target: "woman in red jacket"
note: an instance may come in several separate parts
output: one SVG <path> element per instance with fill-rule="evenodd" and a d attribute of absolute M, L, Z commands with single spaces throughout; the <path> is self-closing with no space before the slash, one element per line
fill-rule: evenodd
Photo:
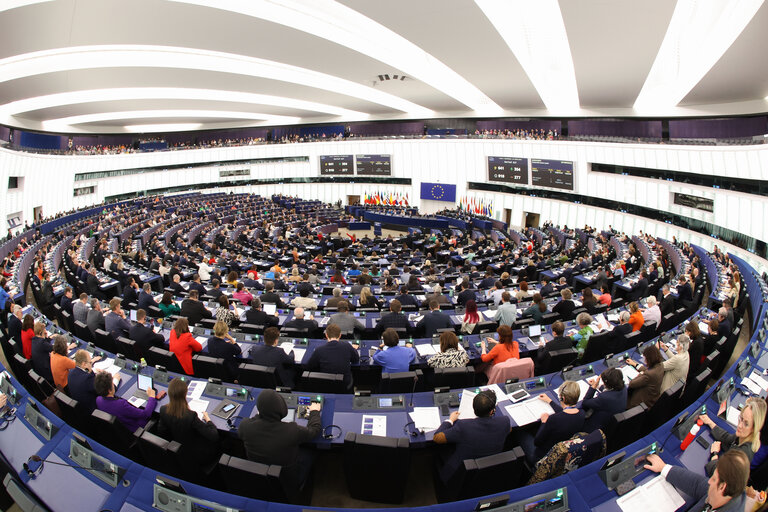
<path fill-rule="evenodd" d="M 31 359 L 31 341 L 34 336 L 34 317 L 27 313 L 22 320 L 22 326 L 21 339 L 23 354 L 26 359 Z"/>
<path fill-rule="evenodd" d="M 184 317 L 180 317 L 175 323 L 170 335 L 169 346 L 170 351 L 175 354 L 186 374 L 193 375 L 192 353 L 202 351 L 202 346 L 193 336 L 189 330 L 188 320 Z"/>

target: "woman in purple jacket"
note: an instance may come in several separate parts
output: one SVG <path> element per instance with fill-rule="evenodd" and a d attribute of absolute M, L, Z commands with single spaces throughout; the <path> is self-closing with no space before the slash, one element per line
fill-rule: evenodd
<path fill-rule="evenodd" d="M 158 398 L 154 389 L 147 389 L 147 394 L 148 398 L 144 408 L 137 408 L 130 404 L 124 399 L 115 396 L 115 388 L 112 376 L 107 372 L 101 372 L 96 375 L 94 381 L 94 387 L 97 394 L 96 403 L 98 409 L 113 415 L 132 433 L 137 429 L 145 426 L 156 407 Z"/>

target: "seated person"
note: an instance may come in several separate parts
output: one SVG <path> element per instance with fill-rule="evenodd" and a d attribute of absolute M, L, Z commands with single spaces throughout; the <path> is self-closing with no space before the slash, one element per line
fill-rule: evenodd
<path fill-rule="evenodd" d="M 593 293 L 592 289 L 588 286 L 582 290 L 582 306 L 587 309 L 588 312 L 592 312 L 599 302 Z"/>
<path fill-rule="evenodd" d="M 296 307 L 294 311 L 294 315 L 292 319 L 284 324 L 283 329 L 292 329 L 306 332 L 304 333 L 310 334 L 319 328 L 317 321 L 312 318 L 308 319 L 305 318 L 305 310 L 301 307 Z"/>
<path fill-rule="evenodd" d="M 95 374 L 92 369 L 92 363 L 101 360 L 99 356 L 92 359 L 90 353 L 83 349 L 76 351 L 74 359 L 76 367 L 70 370 L 68 376 L 68 388 L 69 396 L 78 402 L 77 407 L 84 414 L 89 415 L 96 407 L 96 400 L 97 396 L 94 385 Z"/>
<path fill-rule="evenodd" d="M 695 503 L 689 510 L 696 511 L 741 512 L 745 510 L 746 498 L 745 491 L 749 477 L 749 462 L 744 453 L 737 450 L 731 450 L 720 457 L 710 478 L 681 467 L 666 464 L 660 456 L 652 454 L 647 457 L 647 462 L 644 467 L 656 473 L 661 473 L 664 478 L 675 487 L 684 493 L 692 497 Z"/>
<path fill-rule="evenodd" d="M 274 367 L 280 382 L 283 386 L 294 388 L 294 356 L 293 351 L 288 355 L 282 348 L 277 346 L 280 334 L 279 330 L 275 327 L 268 327 L 264 332 L 263 339 L 265 344 L 252 346 L 250 353 L 250 358 L 254 364 L 269 367 Z"/>
<path fill-rule="evenodd" d="M 572 291 L 568 288 L 563 288 L 560 292 L 561 296 L 561 300 L 553 307 L 552 312 L 560 314 L 563 320 L 570 320 L 573 315 L 573 311 L 575 308 L 575 304 L 572 299 Z"/>
<path fill-rule="evenodd" d="M 564 336 L 565 324 L 561 321 L 557 321 L 552 324 L 552 329 L 553 339 L 539 349 L 536 362 L 537 373 L 544 371 L 547 369 L 551 359 L 551 353 L 556 351 L 565 350 L 573 348 L 573 342 L 571 338 Z"/>
<path fill-rule="evenodd" d="M 640 365 L 631 359 L 626 360 L 628 364 L 634 367 L 641 373 L 630 381 L 628 387 L 630 391 L 630 396 L 627 406 L 628 410 L 644 402 L 649 409 L 655 404 L 661 394 L 661 386 L 664 373 L 663 360 L 660 352 L 656 345 L 649 345 L 643 352 L 643 357 L 647 367 Z"/>
<path fill-rule="evenodd" d="M 642 313 L 637 302 L 631 302 L 628 307 L 630 314 L 629 323 L 632 327 L 632 332 L 639 331 L 642 327 L 645 321 Z"/>
<path fill-rule="evenodd" d="M 580 389 L 578 383 L 571 381 L 565 381 L 559 390 L 559 404 L 553 401 L 545 394 L 539 395 L 539 399 L 549 404 L 555 412 L 551 415 L 542 413 L 540 426 L 535 437 L 522 430 L 518 435 L 518 440 L 526 455 L 527 460 L 532 464 L 536 464 L 541 458 L 545 457 L 551 448 L 557 443 L 568 439 L 577 433 L 583 430 L 585 415 L 584 411 L 575 407 L 580 395 Z"/>
<path fill-rule="evenodd" d="M 315 310 L 318 308 L 318 304 L 316 300 L 309 296 L 311 287 L 304 287 L 299 289 L 299 297 L 296 297 L 291 300 L 291 304 L 296 308 L 300 307 L 304 309 Z"/>
<path fill-rule="evenodd" d="M 165 291 L 158 306 L 162 313 L 165 318 L 166 318 L 172 315 L 176 315 L 180 314 L 181 310 L 180 306 L 175 303 L 172 293 L 169 291 Z"/>
<path fill-rule="evenodd" d="M 179 315 L 187 318 L 190 325 L 196 325 L 204 318 L 209 319 L 213 319 L 213 314 L 207 309 L 203 303 L 198 300 L 198 292 L 192 289 L 189 293 L 187 298 L 182 301 L 181 308 Z"/>
<path fill-rule="evenodd" d="M 668 359 L 662 363 L 664 370 L 664 374 L 661 387 L 661 393 L 663 393 L 672 386 L 679 380 L 686 382 L 689 368 L 689 358 L 688 349 L 690 342 L 689 336 L 682 334 L 678 336 L 676 346 L 676 354 L 673 354 L 669 348 L 659 340 L 657 343 L 658 348 L 665 351 Z"/>
<path fill-rule="evenodd" d="M 230 303 L 226 295 L 223 294 L 218 297 L 217 301 L 219 305 L 215 311 L 214 316 L 217 321 L 223 322 L 230 328 L 239 324 L 239 320 L 241 312 L 235 305 Z"/>
<path fill-rule="evenodd" d="M 214 326 L 214 336 L 210 337 L 207 344 L 207 351 L 210 356 L 216 358 L 222 358 L 229 377 L 229 381 L 233 381 L 237 378 L 238 372 L 239 359 L 241 355 L 241 349 L 234 338 L 229 334 L 227 324 L 221 321 L 217 321 Z"/>
<path fill-rule="evenodd" d="M 407 317 L 401 312 L 401 303 L 396 299 L 391 300 L 389 305 L 390 313 L 388 314 L 383 313 L 376 326 L 376 328 L 381 334 L 386 328 L 400 329 L 404 329 L 406 333 L 411 332 L 411 327 Z"/>
<path fill-rule="evenodd" d="M 380 311 L 381 307 L 381 303 L 373 294 L 370 287 L 366 287 L 362 288 L 359 300 L 359 306 L 362 308 L 374 308 Z"/>
<path fill-rule="evenodd" d="M 217 460 L 220 454 L 218 443 L 218 430 L 211 420 L 207 412 L 202 412 L 202 422 L 199 418 L 198 414 L 190 409 L 187 400 L 188 385 L 186 381 L 178 377 L 171 380 L 168 387 L 169 404 L 160 407 L 158 432 L 161 437 L 180 443 L 182 447 L 180 454 L 183 459 L 187 459 L 188 463 L 203 466 L 208 466 Z"/>
<path fill-rule="evenodd" d="M 576 323 L 578 327 L 578 331 L 571 336 L 575 347 L 580 357 L 583 356 L 585 350 L 593 331 L 591 325 L 593 318 L 585 312 L 577 314 Z"/>
<path fill-rule="evenodd" d="M 588 381 L 590 386 L 582 402 L 582 408 L 587 416 L 584 425 L 584 431 L 590 433 L 598 429 L 604 429 L 613 415 L 625 411 L 627 403 L 627 391 L 621 371 L 616 368 L 610 368 L 603 371 L 599 377 L 594 377 Z M 601 381 L 604 388 L 596 397 L 594 396 Z"/>
<path fill-rule="evenodd" d="M 262 310 L 262 303 L 258 296 L 251 301 L 251 308 L 245 312 L 246 322 L 252 325 L 261 325 L 266 328 L 272 326 L 279 326 L 279 316 L 276 310 L 274 315 L 269 315 Z"/>
<path fill-rule="evenodd" d="M 710 429 L 715 442 L 710 446 L 710 457 L 705 469 L 706 475 L 711 475 L 717 465 L 718 458 L 731 449 L 742 451 L 751 463 L 755 453 L 761 448 L 760 435 L 765 421 L 766 411 L 766 403 L 764 399 L 757 397 L 751 397 L 746 400 L 744 409 L 740 412 L 738 424 L 735 433 L 731 434 L 717 425 L 706 414 L 698 416 Z"/>
<path fill-rule="evenodd" d="M 481 360 L 486 363 L 498 364 L 511 358 L 520 359 L 518 342 L 513 339 L 513 331 L 510 326 L 502 325 L 497 330 L 499 340 L 497 343 L 492 337 L 487 337 L 482 340 L 481 351 Z M 487 352 L 487 343 L 494 344 L 490 352 Z"/>
<path fill-rule="evenodd" d="M 52 351 L 52 345 L 48 337 L 48 333 L 44 324 L 40 322 L 34 322 L 34 332 L 35 336 L 31 339 L 31 359 L 33 369 L 48 382 L 53 385 L 53 377 L 51 372 L 50 359 L 50 354 Z"/>
<path fill-rule="evenodd" d="M 523 311 L 523 317 L 528 317 L 533 318 L 536 323 L 541 323 L 543 315 L 547 314 L 547 305 L 540 293 L 536 293 L 533 297 L 533 304 Z"/>
<path fill-rule="evenodd" d="M 270 465 L 280 465 L 285 472 L 284 476 L 289 483 L 289 488 L 300 489 L 311 471 L 312 461 L 311 453 L 300 448 L 301 444 L 311 441 L 321 433 L 321 404 L 314 402 L 309 407 L 309 419 L 306 427 L 300 426 L 293 422 L 282 422 L 288 412 L 285 400 L 275 390 L 265 389 L 259 393 L 256 403 L 258 414 L 251 418 L 243 419 L 238 428 L 238 435 L 243 442 L 248 459 L 260 463 Z"/>
<path fill-rule="evenodd" d="M 96 403 L 97 408 L 114 416 L 124 425 L 129 432 L 133 432 L 139 428 L 143 428 L 146 425 L 157 405 L 157 400 L 163 398 L 164 392 L 156 396 L 155 389 L 147 389 L 147 401 L 143 408 L 138 408 L 131 405 L 124 399 L 115 396 L 115 386 L 112 375 L 107 372 L 102 372 L 97 374 L 94 380 L 94 385 L 97 396 Z"/>
<path fill-rule="evenodd" d="M 431 338 L 434 334 L 438 332 L 438 329 L 453 328 L 453 324 L 450 316 L 440 311 L 438 302 L 432 298 L 429 303 L 429 312 L 424 314 L 421 320 L 417 324 L 416 329 L 424 329 L 424 337 Z"/>
<path fill-rule="evenodd" d="M 63 390 L 67 388 L 69 371 L 76 366 L 74 361 L 67 356 L 69 350 L 77 346 L 73 343 L 68 346 L 66 337 L 62 335 L 55 335 L 52 350 L 50 357 L 50 366 L 54 384 L 58 389 Z"/>
<path fill-rule="evenodd" d="M 382 373 L 396 373 L 409 371 L 410 364 L 417 361 L 417 352 L 412 348 L 412 344 L 408 343 L 404 346 L 398 346 L 399 340 L 397 332 L 393 328 L 388 328 L 382 334 L 382 342 L 378 350 L 373 356 L 373 361 L 382 366 Z"/>
<path fill-rule="evenodd" d="M 146 355 L 152 346 L 165 349 L 165 339 L 163 335 L 159 333 L 155 333 L 150 320 L 148 326 L 146 310 L 140 309 L 136 313 L 136 321 L 130 329 L 128 338 L 135 341 L 135 347 L 142 357 Z"/>
<path fill-rule="evenodd" d="M 607 284 L 601 285 L 601 290 L 602 294 L 598 297 L 598 301 L 600 304 L 604 304 L 610 307 L 612 302 L 612 298 L 610 292 L 610 288 Z"/>
<path fill-rule="evenodd" d="M 440 338 L 440 352 L 432 357 L 428 360 L 428 365 L 433 368 L 451 368 L 466 367 L 469 362 L 469 357 L 465 350 L 459 350 L 459 340 L 455 333 L 446 331 L 441 333 Z"/>
<path fill-rule="evenodd" d="M 236 290 L 233 294 L 233 298 L 238 300 L 244 305 L 249 305 L 254 296 L 245 288 L 245 287 L 242 281 L 237 284 Z"/>
<path fill-rule="evenodd" d="M 476 418 L 470 419 L 459 419 L 459 411 L 452 412 L 448 420 L 445 420 L 435 432 L 433 440 L 437 444 L 450 444 L 455 446 L 455 450 L 442 463 L 438 473 L 445 484 L 449 484 L 455 476 L 460 475 L 464 460 L 485 457 L 502 452 L 511 426 L 509 418 L 501 414 L 496 415 L 496 394 L 490 390 L 485 390 L 477 394 L 473 400 L 473 410 Z"/>
<path fill-rule="evenodd" d="M 349 311 L 350 306 L 348 301 L 345 300 L 338 303 L 338 313 L 333 314 L 328 321 L 328 325 L 338 325 L 342 332 L 347 333 L 357 330 L 359 332 L 364 330 L 365 326 L 352 315 Z"/>
<path fill-rule="evenodd" d="M 320 372 L 344 375 L 344 383 L 347 389 L 352 389 L 352 381 L 351 364 L 359 362 L 358 344 L 352 345 L 344 341 L 340 341 L 341 334 L 341 330 L 338 325 L 329 323 L 325 330 L 325 335 L 327 343 L 316 348 L 313 352 L 307 364 L 310 371 L 316 371 Z"/>
<path fill-rule="evenodd" d="M 662 318 L 660 310 L 655 296 L 649 296 L 647 299 L 647 308 L 642 312 L 644 321 L 652 321 L 656 324 L 654 329 L 658 329 L 660 327 Z"/>
<path fill-rule="evenodd" d="M 105 317 L 105 330 L 110 333 L 115 340 L 122 336 L 123 337 L 128 337 L 131 326 L 131 322 L 126 317 L 126 315 L 121 306 L 121 300 L 119 297 L 115 297 L 110 300 L 109 305 L 110 312 Z"/>
<path fill-rule="evenodd" d="M 193 368 L 192 357 L 193 353 L 202 351 L 202 346 L 193 336 L 190 332 L 188 320 L 184 317 L 180 317 L 176 321 L 170 335 L 169 344 L 169 350 L 173 352 L 187 375 L 193 375 Z"/>

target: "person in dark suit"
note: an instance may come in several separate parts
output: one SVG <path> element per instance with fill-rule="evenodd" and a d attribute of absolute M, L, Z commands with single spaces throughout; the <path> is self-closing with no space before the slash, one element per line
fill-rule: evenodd
<path fill-rule="evenodd" d="M 408 285 L 403 285 L 400 290 L 401 294 L 394 298 L 401 303 L 401 306 L 405 305 L 418 307 L 418 303 L 415 297 L 409 294 Z"/>
<path fill-rule="evenodd" d="M 180 316 L 186 317 L 190 325 L 194 325 L 200 322 L 204 318 L 210 319 L 213 318 L 213 314 L 198 300 L 198 294 L 197 290 L 191 290 L 187 299 L 183 299 L 181 307 Z"/>
<path fill-rule="evenodd" d="M 55 299 L 53 288 L 52 284 L 49 278 L 49 274 L 46 270 L 43 273 L 43 278 L 41 284 L 41 295 L 40 299 L 42 303 L 40 306 L 41 308 L 52 305 Z"/>
<path fill-rule="evenodd" d="M 246 323 L 254 325 L 262 325 L 266 328 L 272 326 L 278 327 L 279 323 L 279 318 L 277 314 L 269 315 L 262 311 L 262 305 L 259 297 L 254 297 L 252 300 L 250 309 L 245 312 L 246 319 Z"/>
<path fill-rule="evenodd" d="M 648 274 L 644 269 L 641 273 L 640 279 L 637 282 L 632 288 L 632 293 L 634 300 L 639 300 L 647 296 L 649 287 Z"/>
<path fill-rule="evenodd" d="M 180 282 L 181 278 L 181 274 L 178 273 L 173 275 L 172 281 L 170 285 L 166 288 L 173 292 L 174 296 L 178 297 L 183 296 L 186 291 Z"/>
<path fill-rule="evenodd" d="M 537 372 L 545 371 L 549 366 L 551 358 L 551 353 L 555 351 L 570 349 L 574 346 L 572 338 L 563 336 L 565 327 L 563 322 L 557 321 L 552 324 L 553 339 L 540 348 L 537 355 L 536 364 Z"/>
<path fill-rule="evenodd" d="M 254 364 L 275 368 L 275 372 L 278 377 L 281 384 L 288 387 L 293 388 L 295 379 L 293 350 L 289 356 L 282 348 L 277 346 L 277 342 L 280 334 L 276 327 L 270 327 L 264 330 L 264 345 L 255 345 L 251 348 L 250 357 Z"/>
<path fill-rule="evenodd" d="M 274 291 L 276 285 L 271 281 L 267 281 L 265 284 L 265 291 L 260 297 L 262 303 L 274 303 L 278 309 L 288 308 L 282 300 L 280 296 Z"/>
<path fill-rule="evenodd" d="M 95 333 L 97 329 L 106 330 L 105 318 L 104 317 L 100 301 L 96 298 L 91 298 L 91 309 L 88 313 L 86 321 L 87 326 L 93 337 L 95 338 Z"/>
<path fill-rule="evenodd" d="M 312 319 L 304 319 L 305 310 L 301 306 L 294 309 L 294 317 L 283 325 L 283 329 L 292 329 L 300 331 L 305 331 L 308 333 L 312 333 L 318 329 L 318 324 L 316 320 Z"/>
<path fill-rule="evenodd" d="M 671 294 L 669 285 L 665 284 L 662 288 L 662 299 L 660 302 L 659 306 L 661 313 L 662 318 L 668 314 L 675 312 L 675 305 L 674 298 Z"/>
<path fill-rule="evenodd" d="M 229 328 L 225 321 L 217 321 L 214 326 L 214 336 L 209 338 L 207 345 L 207 350 L 209 355 L 214 358 L 222 358 L 229 377 L 229 381 L 234 381 L 238 375 L 238 371 L 239 359 L 241 355 L 241 349 L 234 338 L 228 332 Z"/>
<path fill-rule="evenodd" d="M 189 290 L 198 290 L 198 296 L 201 297 L 207 293 L 205 286 L 201 282 L 201 278 L 197 273 L 192 276 L 192 280 L 189 286 Z"/>
<path fill-rule="evenodd" d="M 71 398 L 77 401 L 77 408 L 86 415 L 90 415 L 96 407 L 96 399 L 97 395 L 94 386 L 95 375 L 92 369 L 92 364 L 100 359 L 100 356 L 92 359 L 89 352 L 81 349 L 76 352 L 74 359 L 76 367 L 70 370 L 68 376 L 68 391 Z"/>
<path fill-rule="evenodd" d="M 590 386 L 582 402 L 582 408 L 588 414 L 584 426 L 584 431 L 589 433 L 597 429 L 604 429 L 611 417 L 615 414 L 625 411 L 627 403 L 627 391 L 621 371 L 615 368 L 608 368 L 599 376 L 589 380 Z M 595 398 L 595 394 L 601 380 L 605 389 Z"/>
<path fill-rule="evenodd" d="M 213 279 L 210 281 L 212 288 L 205 293 L 215 301 L 223 294 L 223 292 L 220 287 L 220 281 L 217 279 Z"/>
<path fill-rule="evenodd" d="M 22 329 L 22 307 L 16 303 L 11 306 L 11 314 L 8 321 L 8 329 L 9 337 L 13 339 L 16 343 L 20 345 L 22 341 L 21 335 Z M 11 358 L 11 355 L 6 356 Z"/>
<path fill-rule="evenodd" d="M 619 315 L 619 324 L 614 328 L 612 332 L 614 343 L 622 343 L 625 337 L 632 332 L 632 326 L 629 322 L 630 315 L 628 311 L 622 311 Z"/>
<path fill-rule="evenodd" d="M 89 273 L 86 281 L 86 285 L 90 296 L 98 298 L 101 300 L 105 300 L 105 295 L 101 292 L 100 286 L 101 284 L 96 274 L 96 266 L 90 266 Z"/>
<path fill-rule="evenodd" d="M 138 304 L 138 295 L 137 290 L 139 289 L 138 285 L 133 277 L 129 277 L 128 284 L 125 288 L 123 292 L 123 299 L 126 304 Z"/>
<path fill-rule="evenodd" d="M 195 412 L 190 410 L 187 400 L 188 385 L 186 381 L 179 378 L 173 378 L 169 384 L 168 389 L 169 404 L 160 407 L 158 430 L 159 435 L 182 444 L 179 455 L 185 464 L 207 466 L 215 462 L 220 455 L 218 430 L 209 417 L 207 412 L 202 412 L 202 421 Z"/>
<path fill-rule="evenodd" d="M 440 477 L 446 485 L 450 485 L 454 478 L 458 475 L 464 460 L 485 457 L 502 452 L 511 427 L 509 417 L 496 413 L 496 395 L 489 390 L 479 392 L 473 399 L 473 408 L 476 418 L 470 419 L 460 419 L 458 411 L 454 411 L 447 420 L 443 422 L 435 432 L 433 439 L 436 444 L 451 444 L 456 446 L 452 454 L 443 460 L 439 472 Z"/>
<path fill-rule="evenodd" d="M 122 336 L 128 336 L 132 324 L 126 317 L 125 313 L 122 309 L 121 304 L 121 300 L 119 297 L 115 297 L 110 300 L 109 306 L 110 312 L 105 317 L 105 328 L 112 336 L 115 340 Z"/>
<path fill-rule="evenodd" d="M 157 303 L 152 295 L 152 289 L 150 283 L 145 283 L 142 288 L 142 291 L 139 293 L 137 302 L 138 304 L 138 308 L 146 311 L 150 311 L 150 306 L 158 307 Z"/>
<path fill-rule="evenodd" d="M 312 354 L 307 364 L 310 371 L 316 371 L 335 374 L 343 374 L 344 378 L 344 383 L 348 390 L 352 388 L 352 383 L 351 364 L 359 362 L 358 344 L 351 345 L 344 341 L 340 341 L 341 330 L 337 324 L 329 324 L 325 330 L 325 335 L 327 343 L 315 349 Z"/>
<path fill-rule="evenodd" d="M 693 299 L 693 291 L 691 286 L 689 282 L 687 281 L 685 276 L 681 276 L 677 289 L 678 293 L 678 299 L 681 303 L 685 304 L 689 304 Z"/>
<path fill-rule="evenodd" d="M 721 307 L 718 311 L 718 315 L 717 319 L 719 324 L 717 331 L 718 336 L 730 336 L 732 329 L 732 327 L 728 319 L 728 311 L 725 307 Z"/>
<path fill-rule="evenodd" d="M 138 309 L 136 315 L 136 322 L 131 327 L 129 331 L 128 338 L 136 342 L 135 349 L 143 356 L 145 357 L 151 347 L 166 348 L 165 340 L 162 334 L 155 333 L 151 325 L 146 325 L 146 311 L 142 309 Z"/>
<path fill-rule="evenodd" d="M 31 356 L 32 366 L 35 371 L 52 385 L 54 384 L 50 363 L 50 355 L 53 350 L 51 340 L 48 339 L 48 334 L 44 324 L 39 322 L 35 322 L 34 327 L 34 336 L 31 341 Z"/>
<path fill-rule="evenodd" d="M 424 337 L 431 338 L 439 329 L 446 328 L 453 328 L 453 324 L 450 318 L 447 314 L 440 312 L 438 302 L 435 300 L 431 300 L 429 304 L 430 311 L 424 315 L 422 319 L 418 323 L 416 327 L 418 329 L 424 329 Z"/>
<path fill-rule="evenodd" d="M 559 313 L 564 321 L 573 319 L 573 312 L 575 308 L 575 304 L 572 299 L 572 291 L 568 288 L 564 288 L 560 291 L 561 299 L 553 308 L 553 313 Z"/>
<path fill-rule="evenodd" d="M 296 290 L 299 294 L 304 290 L 306 290 L 308 294 L 316 294 L 317 292 L 309 281 L 309 274 L 305 273 L 303 276 L 302 281 L 297 285 Z"/>
<path fill-rule="evenodd" d="M 696 511 L 739 512 L 745 510 L 746 498 L 745 491 L 750 473 L 750 463 L 746 454 L 742 450 L 732 449 L 718 459 L 715 474 L 710 478 L 681 467 L 666 464 L 661 457 L 655 454 L 648 455 L 644 467 L 656 473 L 661 473 L 667 481 L 685 494 L 692 497 L 696 504 L 687 510 Z"/>
<path fill-rule="evenodd" d="M 547 277 L 543 277 L 542 280 L 543 285 L 540 291 L 541 296 L 545 298 L 554 292 L 555 288 Z"/>
<path fill-rule="evenodd" d="M 390 313 L 382 316 L 376 326 L 377 331 L 380 335 L 386 328 L 405 329 L 406 333 L 409 333 L 412 329 L 407 317 L 401 312 L 401 304 L 398 299 L 393 299 L 390 303 Z"/>
<path fill-rule="evenodd" d="M 461 284 L 461 291 L 457 297 L 457 304 L 461 306 L 466 306 L 467 301 L 472 300 L 477 301 L 477 297 L 474 291 L 469 289 L 470 284 L 468 280 L 464 279 Z"/>
<path fill-rule="evenodd" d="M 72 318 L 73 312 L 73 291 L 71 287 L 66 287 L 63 295 L 60 301 L 60 305 L 63 311 L 66 311 Z"/>

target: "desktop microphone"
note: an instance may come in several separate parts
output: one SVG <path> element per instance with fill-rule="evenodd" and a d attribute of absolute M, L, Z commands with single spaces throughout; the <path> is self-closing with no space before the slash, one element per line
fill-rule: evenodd
<path fill-rule="evenodd" d="M 564 380 L 564 376 L 563 378 L 565 372 L 571 370 L 573 367 L 573 363 L 577 362 L 579 358 L 579 356 L 577 356 L 560 370 L 560 372 L 556 372 L 552 375 L 547 383 L 547 387 L 548 387 L 552 384 L 551 383 L 555 376 L 559 374 Z"/>
<path fill-rule="evenodd" d="M 33 455 L 28 458 L 27 462 L 23 463 L 23 470 L 26 472 L 30 479 L 36 478 L 42 471 L 45 463 L 73 468 L 74 469 L 78 468 L 91 471 L 99 471 L 111 476 L 119 476 L 118 472 L 110 468 L 98 468 L 90 466 L 76 466 L 64 463 L 55 462 L 42 458 L 37 455 Z M 29 462 L 36 462 L 40 463 L 39 467 L 35 470 L 32 470 L 29 466 Z M 126 487 L 130 485 L 130 481 L 123 478 L 122 485 Z"/>
<path fill-rule="evenodd" d="M 418 380 L 418 375 L 415 375 L 413 380 L 413 384 L 409 403 L 409 407 L 413 407 L 413 401 L 415 390 L 416 385 Z"/>

